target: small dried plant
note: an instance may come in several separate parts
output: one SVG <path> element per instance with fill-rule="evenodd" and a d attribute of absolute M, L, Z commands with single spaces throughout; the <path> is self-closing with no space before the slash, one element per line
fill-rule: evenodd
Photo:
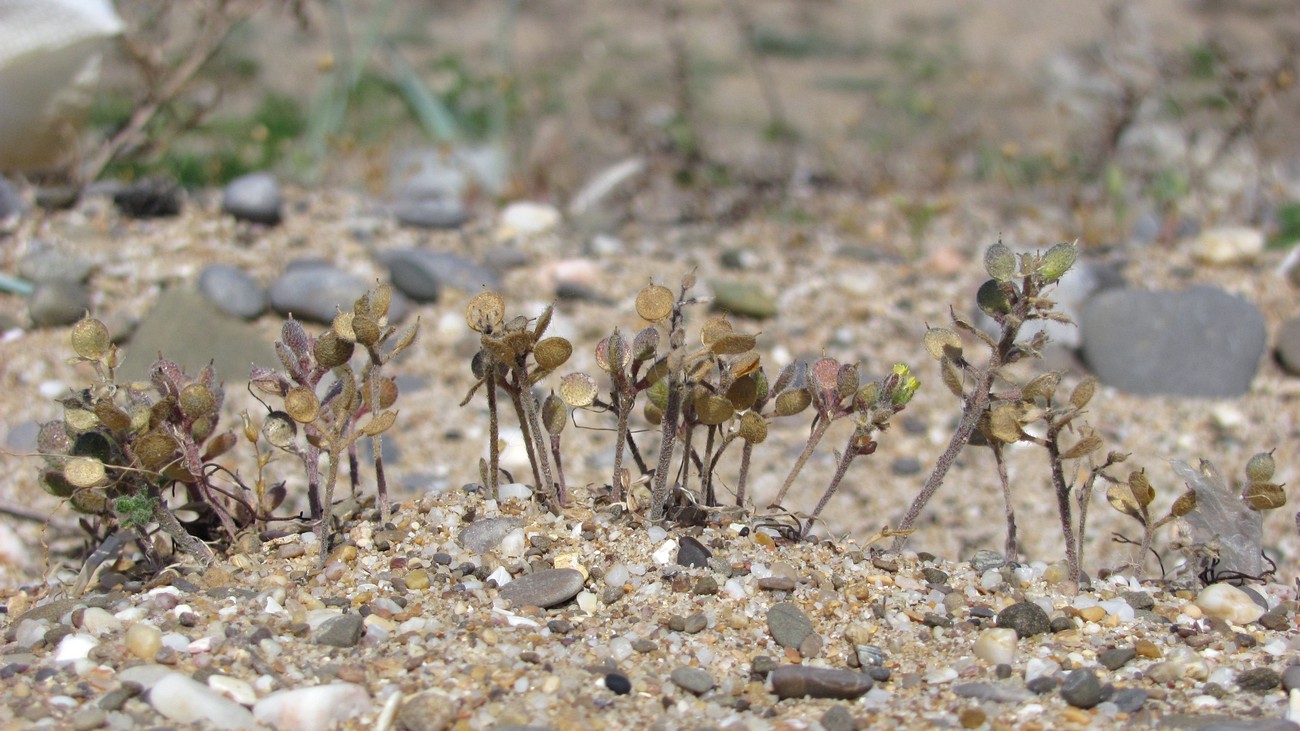
<path fill-rule="evenodd" d="M 357 300 L 351 310 L 337 313 L 331 328 L 312 338 L 292 316 L 285 322 L 275 348 L 284 370 L 256 367 L 250 372 L 251 386 L 280 400 L 282 407 L 269 410 L 259 433 L 271 446 L 301 460 L 307 476 L 310 516 L 320 540 L 322 562 L 328 552 L 332 527 L 333 498 L 341 464 L 347 460 L 353 495 L 357 493 L 359 478 L 356 444 L 363 436 L 371 439 L 378 498 L 382 520 L 389 520 L 390 508 L 382 455 L 382 434 L 394 425 L 398 412 L 392 408 L 399 394 L 395 381 L 383 374 L 381 369 L 412 344 L 418 333 L 419 320 L 400 330 L 387 322 L 392 288 L 381 284 Z M 358 371 L 351 363 L 357 350 L 364 352 L 364 363 Z M 323 478 L 320 473 L 320 457 L 327 457 L 328 469 Z"/>

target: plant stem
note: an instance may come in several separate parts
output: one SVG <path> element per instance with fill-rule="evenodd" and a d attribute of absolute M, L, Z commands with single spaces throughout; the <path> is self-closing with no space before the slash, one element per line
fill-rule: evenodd
<path fill-rule="evenodd" d="M 1018 554 L 1017 531 L 1009 479 L 1003 452 L 1003 446 L 995 441 L 990 441 L 990 446 L 993 452 L 998 473 L 1003 492 L 1005 505 L 1005 517 L 1007 524 L 1007 534 L 1004 549 L 1005 557 L 1008 562 L 1016 562 Z"/>
<path fill-rule="evenodd" d="M 806 444 L 775 498 L 772 501 L 771 506 L 779 506 L 799 473 L 811 456 L 821 438 L 829 427 L 830 419 L 822 417 L 815 424 Z"/>
<path fill-rule="evenodd" d="M 736 505 L 743 508 L 746 495 L 747 476 L 753 449 L 753 442 L 746 441 L 742 449 L 741 460 L 739 471 L 736 498 Z"/>
<path fill-rule="evenodd" d="M 1081 578 L 1081 569 L 1078 556 L 1078 546 L 1073 528 L 1072 511 L 1069 498 L 1070 488 L 1066 483 L 1059 449 L 1058 434 L 1050 427 L 1045 441 L 1051 468 L 1053 485 L 1056 493 L 1065 544 L 1067 563 L 1071 579 L 1077 585 Z"/>
<path fill-rule="evenodd" d="M 632 403 L 624 391 L 628 386 L 616 375 L 615 380 L 616 393 L 614 400 L 617 412 L 617 433 L 614 458 L 613 475 L 611 482 L 613 502 L 620 502 L 624 499 L 622 495 L 622 476 L 625 445 L 629 437 L 629 413 Z"/>
<path fill-rule="evenodd" d="M 486 393 L 489 413 L 489 464 L 490 470 L 488 490 L 493 499 L 497 499 L 499 495 L 499 466 L 500 461 L 499 428 L 497 396 L 496 392 L 495 367 L 489 355 L 487 366 L 491 375 L 485 380 Z"/>
<path fill-rule="evenodd" d="M 206 566 L 215 562 L 215 556 L 210 547 L 186 531 L 165 503 L 159 489 L 151 484 L 149 488 L 149 494 L 154 502 L 153 518 L 159 525 L 173 540 L 183 550 L 198 559 Z"/>
<path fill-rule="evenodd" d="M 858 450 L 853 445 L 855 435 L 853 435 L 840 459 L 838 466 L 826 490 L 811 514 L 811 518 L 801 533 L 800 538 L 805 537 L 816 519 L 834 494 L 852 462 L 858 454 Z"/>
<path fill-rule="evenodd" d="M 682 396 L 678 373 L 670 372 L 669 377 L 668 400 L 661 420 L 662 437 L 651 502 L 650 521 L 663 520 L 669 492 L 668 479 L 680 413 Z"/>

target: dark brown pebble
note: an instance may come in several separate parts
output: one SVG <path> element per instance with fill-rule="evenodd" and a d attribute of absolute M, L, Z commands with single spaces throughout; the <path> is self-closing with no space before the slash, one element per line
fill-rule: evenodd
<path fill-rule="evenodd" d="M 1260 667 L 1247 670 L 1239 674 L 1236 679 L 1237 685 L 1243 690 L 1256 693 L 1267 693 L 1278 687 L 1281 681 L 1281 676 L 1271 668 L 1265 667 Z"/>
<path fill-rule="evenodd" d="M 632 649 L 639 653 L 647 653 L 655 651 L 658 647 L 657 643 L 652 640 L 644 638 L 638 638 L 631 642 Z"/>
<path fill-rule="evenodd" d="M 791 591 L 796 588 L 797 583 L 794 579 L 783 576 L 769 576 L 758 580 L 757 584 L 759 589 L 773 591 Z"/>
<path fill-rule="evenodd" d="M 898 562 L 891 558 L 880 557 L 872 558 L 872 563 L 873 567 L 886 572 L 893 573 L 898 571 Z"/>
<path fill-rule="evenodd" d="M 719 587 L 716 579 L 711 576 L 703 576 L 697 580 L 691 592 L 695 595 L 704 596 L 717 594 Z"/>
<path fill-rule="evenodd" d="M 798 665 L 784 665 L 775 669 L 770 676 L 774 693 L 780 698 L 812 697 L 817 698 L 832 698 L 849 700 L 859 698 L 870 690 L 874 683 L 869 675 L 845 669 L 813 667 Z"/>
<path fill-rule="evenodd" d="M 751 665 L 751 674 L 761 678 L 765 678 L 774 670 L 778 667 L 777 662 L 772 657 L 761 655 L 753 659 Z"/>
<path fill-rule="evenodd" d="M 1112 648 L 1104 651 L 1098 654 L 1098 661 L 1109 670 L 1113 671 L 1122 667 L 1136 657 L 1136 650 L 1132 647 L 1123 647 L 1121 648 Z"/>

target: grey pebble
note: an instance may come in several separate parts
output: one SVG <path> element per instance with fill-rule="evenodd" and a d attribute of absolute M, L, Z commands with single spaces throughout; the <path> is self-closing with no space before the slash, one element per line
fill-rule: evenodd
<path fill-rule="evenodd" d="M 1239 674 L 1236 679 L 1236 684 L 1243 690 L 1256 693 L 1267 693 L 1277 688 L 1281 681 L 1281 676 L 1271 668 L 1265 667 L 1259 667 L 1246 670 Z"/>
<path fill-rule="evenodd" d="M 104 710 L 94 707 L 81 711 L 74 715 L 71 721 L 71 728 L 75 731 L 91 731 L 95 729 L 101 728 L 107 724 L 108 720 L 108 715 Z"/>
<path fill-rule="evenodd" d="M 768 576 L 762 578 L 757 581 L 758 588 L 762 590 L 775 591 L 792 591 L 796 588 L 797 584 L 796 580 L 790 577 L 784 576 Z"/>
<path fill-rule="evenodd" d="M 17 275 L 34 283 L 65 282 L 85 282 L 95 270 L 96 264 L 89 259 L 48 246 L 43 246 L 28 253 L 18 262 Z"/>
<path fill-rule="evenodd" d="M 405 198 L 393 203 L 393 214 L 400 223 L 411 227 L 433 229 L 458 229 L 469 217 L 469 211 L 459 200 L 439 197 L 421 197 L 419 198 Z"/>
<path fill-rule="evenodd" d="M 359 642 L 364 630 L 364 621 L 362 615 L 355 613 L 349 613 L 325 620 L 317 629 L 313 635 L 314 644 L 333 646 L 343 648 L 353 647 Z"/>
<path fill-rule="evenodd" d="M 1296 731 L 1296 724 L 1288 720 L 1280 718 L 1252 718 L 1246 719 L 1225 715 L 1168 714 L 1160 719 L 1159 728 L 1165 731 Z"/>
<path fill-rule="evenodd" d="M 255 325 L 232 318 L 219 312 L 206 298 L 190 287 L 177 286 L 164 291 L 134 330 L 118 373 L 140 380 L 147 379 L 150 368 L 161 352 L 191 373 L 195 373 L 212 361 L 220 379 L 230 381 L 247 379 L 250 365 L 255 364 L 268 367 L 281 365 L 273 348 Z"/>
<path fill-rule="evenodd" d="M 1150 593 L 1142 591 L 1129 591 L 1121 593 L 1121 598 L 1135 610 L 1150 610 L 1154 608 L 1155 604 L 1154 599 Z"/>
<path fill-rule="evenodd" d="M 1108 700 L 1115 705 L 1119 711 L 1127 713 L 1134 713 L 1141 709 L 1148 697 L 1147 692 L 1139 688 L 1122 688 L 1115 691 Z"/>
<path fill-rule="evenodd" d="M 1011 628 L 1016 630 L 1018 638 L 1023 639 L 1038 634 L 1048 633 L 1052 627 L 1047 614 L 1039 605 L 1028 601 L 1022 601 L 1009 606 L 998 613 L 996 623 L 997 627 Z"/>
<path fill-rule="evenodd" d="M 1113 288 L 1094 297 L 1084 307 L 1080 320 L 1083 359 L 1103 383 L 1139 395 L 1178 395 L 1208 398 L 1232 397 L 1247 393 L 1267 343 L 1266 323 L 1260 310 L 1251 302 L 1214 287 L 1198 286 L 1175 292 Z"/>
<path fill-rule="evenodd" d="M 1136 657 L 1136 650 L 1132 647 L 1121 647 L 1108 649 L 1098 654 L 1098 661 L 1109 670 L 1113 671 L 1122 667 Z"/>
<path fill-rule="evenodd" d="M 500 596 L 516 607 L 531 606 L 546 608 L 561 604 L 573 598 L 583 588 L 584 580 L 583 574 L 575 569 L 546 569 L 515 579 L 499 590 Z"/>
<path fill-rule="evenodd" d="M 444 731 L 452 726 L 458 716 L 455 704 L 449 703 L 446 695 L 437 691 L 425 691 L 409 696 L 402 701 L 397 716 L 398 726 L 409 731 Z"/>
<path fill-rule="evenodd" d="M 1006 703 L 1019 703 L 1027 701 L 1033 698 L 1034 694 L 1024 687 L 1005 683 L 973 682 L 954 685 L 951 690 L 959 697 Z"/>
<path fill-rule="evenodd" d="M 720 280 L 711 280 L 708 284 L 714 295 L 713 308 L 727 313 L 759 319 L 774 318 L 778 313 L 777 302 L 759 285 L 740 281 Z"/>
<path fill-rule="evenodd" d="M 981 573 L 992 569 L 1000 568 L 1006 564 L 1006 558 L 1000 553 L 990 549 L 981 549 L 976 552 L 969 561 L 972 568 Z"/>
<path fill-rule="evenodd" d="M 238 219 L 265 225 L 275 225 L 280 223 L 282 215 L 282 196 L 280 184 L 273 174 L 265 172 L 254 172 L 233 179 L 225 187 L 223 197 L 222 210 Z"/>
<path fill-rule="evenodd" d="M 697 696 L 702 695 L 712 689 L 716 685 L 713 677 L 705 670 L 693 667 L 680 667 L 673 670 L 670 675 L 670 680 L 679 687 Z"/>
<path fill-rule="evenodd" d="M 1103 698 L 1103 691 L 1102 686 L 1095 672 L 1087 667 L 1067 672 L 1059 692 L 1064 700 L 1072 706 L 1084 709 L 1092 708 L 1101 702 Z"/>
<path fill-rule="evenodd" d="M 1058 686 L 1055 678 L 1045 675 L 1041 675 L 1025 683 L 1026 689 L 1035 694 L 1040 695 L 1047 693 L 1056 689 Z"/>
<path fill-rule="evenodd" d="M 767 623 L 769 631 L 776 642 L 783 647 L 792 648 L 798 648 L 808 636 L 815 631 L 809 618 L 795 605 L 787 602 L 782 602 L 774 605 L 767 612 Z"/>
<path fill-rule="evenodd" d="M 456 254 L 417 248 L 401 248 L 378 253 L 375 259 L 388 268 L 393 286 L 409 298 L 418 302 L 436 301 L 444 289 L 454 289 L 475 294 L 482 288 L 495 290 L 501 286 L 500 277 L 493 271 Z"/>
<path fill-rule="evenodd" d="M 875 683 L 868 675 L 846 669 L 797 665 L 782 665 L 772 671 L 770 675 L 773 691 L 779 698 L 788 698 L 807 697 L 818 698 L 855 699 L 867 693 Z"/>
<path fill-rule="evenodd" d="M 824 731 L 856 731 L 858 724 L 846 706 L 842 704 L 837 704 L 832 706 L 819 718 Z"/>
<path fill-rule="evenodd" d="M 113 195 L 114 204 L 122 214 L 132 218 L 142 219 L 174 216 L 179 214 L 181 209 L 182 193 L 181 188 L 171 181 L 156 179 L 143 179 L 119 188 Z"/>
<path fill-rule="evenodd" d="M 226 264 L 210 264 L 201 271 L 197 281 L 197 289 L 208 301 L 227 314 L 247 320 L 254 320 L 266 312 L 268 305 L 267 292 L 253 277 L 237 267 Z"/>
<path fill-rule="evenodd" d="M 1279 364 L 1289 373 L 1293 375 L 1300 375 L 1300 317 L 1293 317 L 1282 324 L 1276 335 L 1275 356 Z"/>
<path fill-rule="evenodd" d="M 1289 692 L 1292 690 L 1300 689 L 1300 665 L 1290 665 L 1281 674 L 1281 682 L 1283 689 Z"/>
<path fill-rule="evenodd" d="M 268 288 L 269 301 L 275 311 L 286 316 L 291 314 L 297 319 L 326 324 L 332 323 L 338 308 L 345 310 L 351 309 L 355 301 L 369 290 L 367 283 L 359 277 L 326 264 L 315 263 L 290 266 Z"/>
<path fill-rule="evenodd" d="M 695 538 L 690 536 L 683 536 L 679 541 L 678 549 L 675 561 L 679 566 L 703 568 L 708 566 L 708 561 L 712 556 L 712 552 Z"/>
<path fill-rule="evenodd" d="M 81 283 L 69 281 L 53 281 L 37 285 L 28 300 L 28 313 L 34 325 L 38 327 L 56 327 L 75 323 L 89 310 L 91 303 L 89 294 Z"/>
<path fill-rule="evenodd" d="M 0 175 L 0 221 L 23 212 L 23 201 L 16 188 L 4 177 Z"/>
<path fill-rule="evenodd" d="M 480 554 L 494 550 L 504 537 L 513 530 L 522 525 L 520 521 L 512 518 L 486 518 L 475 521 L 461 531 L 458 537 L 458 541 L 462 547 L 475 553 Z"/>
<path fill-rule="evenodd" d="M 914 457 L 901 457 L 894 460 L 891 464 L 891 472 L 897 476 L 905 476 L 918 474 L 922 471 L 923 466 L 920 460 Z"/>

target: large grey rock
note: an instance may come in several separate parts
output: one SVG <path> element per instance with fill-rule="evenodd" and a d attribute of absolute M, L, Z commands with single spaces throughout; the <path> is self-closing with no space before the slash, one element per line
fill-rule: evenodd
<path fill-rule="evenodd" d="M 325 263 L 312 263 L 287 267 L 285 272 L 270 285 L 268 292 L 271 307 L 282 315 L 292 314 L 296 319 L 328 324 L 334 320 L 337 308 L 350 309 L 356 300 L 368 291 L 369 287 L 363 279 Z"/>
<path fill-rule="evenodd" d="M 456 254 L 417 248 L 402 248 L 379 253 L 376 258 L 389 269 L 391 282 L 398 290 L 414 301 L 423 302 L 436 300 L 443 289 L 456 289 L 466 292 L 477 293 L 481 288 L 496 289 L 500 287 L 500 278 L 495 272 Z"/>
<path fill-rule="evenodd" d="M 282 219 L 282 195 L 279 182 L 272 174 L 264 172 L 254 172 L 231 180 L 225 188 L 223 198 L 223 210 L 238 219 L 266 225 L 277 225 Z"/>
<path fill-rule="evenodd" d="M 18 264 L 18 276 L 35 283 L 62 282 L 85 282 L 96 269 L 95 263 L 88 258 L 49 246 L 40 246 L 22 257 Z"/>
<path fill-rule="evenodd" d="M 266 291 L 252 276 L 237 267 L 226 264 L 210 264 L 201 271 L 197 281 L 198 290 L 215 306 L 226 313 L 242 319 L 251 320 L 258 318 L 266 311 L 268 304 Z"/>
<path fill-rule="evenodd" d="M 150 366 L 156 361 L 159 353 L 176 362 L 192 375 L 212 361 L 219 378 L 229 383 L 247 380 L 250 366 L 254 364 L 269 367 L 280 367 L 272 346 L 254 326 L 223 314 L 195 290 L 185 287 L 176 287 L 162 293 L 154 306 L 135 330 L 127 347 L 119 373 L 128 379 L 145 380 Z"/>
<path fill-rule="evenodd" d="M 1116 289 L 1098 294 L 1087 302 L 1081 316 L 1082 354 L 1088 365 L 1103 383 L 1139 395 L 1167 394 L 1210 398 L 1235 397 L 1248 391 L 1267 342 L 1266 324 L 1262 314 L 1254 304 L 1213 287 L 1199 286 L 1176 292 Z"/>

